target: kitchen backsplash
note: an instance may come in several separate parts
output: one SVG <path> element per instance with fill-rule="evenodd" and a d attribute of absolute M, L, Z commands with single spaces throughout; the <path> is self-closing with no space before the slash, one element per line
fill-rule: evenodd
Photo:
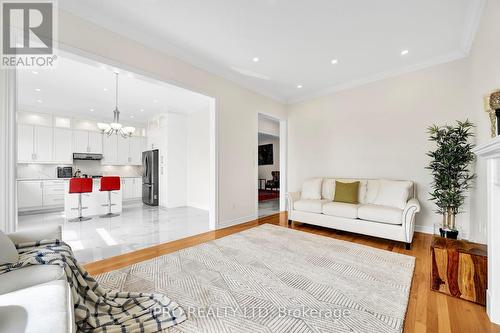
<path fill-rule="evenodd" d="M 41 178 L 57 178 L 57 166 L 73 166 L 73 173 L 79 168 L 82 174 L 93 175 L 115 175 L 123 177 L 140 177 L 142 174 L 142 166 L 105 166 L 100 164 L 100 161 L 75 161 L 73 165 L 40 164 L 29 164 L 19 163 L 17 169 L 17 179 L 32 178 L 36 179 Z"/>

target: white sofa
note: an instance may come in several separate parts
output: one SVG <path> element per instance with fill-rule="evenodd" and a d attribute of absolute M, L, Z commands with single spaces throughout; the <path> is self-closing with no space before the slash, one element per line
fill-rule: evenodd
<path fill-rule="evenodd" d="M 416 213 L 420 212 L 420 205 L 416 197 L 416 187 L 413 181 L 399 181 L 380 179 L 351 179 L 317 178 L 305 180 L 302 191 L 288 193 L 288 215 L 289 223 L 294 221 L 383 238 L 406 243 L 406 247 L 408 250 L 413 239 Z M 335 181 L 346 182 L 360 181 L 358 197 L 359 204 L 342 203 L 333 201 L 335 194 Z"/>
<path fill-rule="evenodd" d="M 25 333 L 38 332 L 62 333 L 75 332 L 73 305 L 70 288 L 62 268 L 55 265 L 34 265 L 0 275 L 0 333 L 21 332 Z M 36 230 L 22 231 L 7 235 L 15 244 L 45 239 L 61 239 L 61 230 L 59 226 L 55 226 Z"/>

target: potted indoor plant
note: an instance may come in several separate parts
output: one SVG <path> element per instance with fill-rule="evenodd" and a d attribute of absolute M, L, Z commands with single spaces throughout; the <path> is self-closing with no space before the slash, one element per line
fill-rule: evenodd
<path fill-rule="evenodd" d="M 431 187 L 430 198 L 434 201 L 438 208 L 436 212 L 443 216 L 443 221 L 440 229 L 440 233 L 442 237 L 452 238 L 456 239 L 458 235 L 458 231 L 456 227 L 455 220 L 456 214 L 460 213 L 468 190 L 475 176 L 471 169 L 471 165 L 475 158 L 472 150 L 474 146 L 469 140 L 474 136 L 473 131 L 474 125 L 467 120 L 464 122 L 457 121 L 456 126 L 441 126 L 433 125 L 428 128 L 429 140 L 436 143 L 437 149 L 426 154 L 432 159 L 426 169 L 431 170 L 433 180 Z"/>

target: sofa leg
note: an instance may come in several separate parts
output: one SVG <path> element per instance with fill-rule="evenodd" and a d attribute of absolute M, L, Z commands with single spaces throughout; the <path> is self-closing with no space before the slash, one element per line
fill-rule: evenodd
<path fill-rule="evenodd" d="M 291 225 L 292 224 L 292 220 L 290 219 L 288 219 L 288 225 Z"/>
<path fill-rule="evenodd" d="M 407 250 L 411 250 L 411 243 L 405 243 L 405 249 Z"/>

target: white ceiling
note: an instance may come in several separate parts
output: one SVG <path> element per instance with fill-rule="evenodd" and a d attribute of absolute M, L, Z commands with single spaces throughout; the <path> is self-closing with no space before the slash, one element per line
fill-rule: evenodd
<path fill-rule="evenodd" d="M 18 102 L 20 110 L 50 113 L 71 117 L 111 121 L 113 117 L 113 111 L 115 107 L 115 71 L 119 71 L 119 86 L 118 105 L 122 122 L 144 123 L 158 114 L 167 112 L 188 113 L 209 110 L 210 98 L 176 86 L 157 81 L 115 68 L 109 67 L 96 62 L 60 52 L 56 68 L 38 70 L 34 72 L 30 70 L 20 70 L 18 78 Z"/>
<path fill-rule="evenodd" d="M 106 0 L 65 0 L 58 3 L 61 8 L 95 23 L 178 57 L 193 64 L 237 82 L 256 91 L 283 101 L 296 101 L 312 96 L 349 87 L 466 56 L 470 48 L 485 0 L 252 0 L 168 0 Z M 332 65 L 331 59 L 338 59 L 338 64 Z M 404 56 L 400 54 L 404 49 L 410 52 Z M 252 61 L 258 56 L 259 62 Z"/>

